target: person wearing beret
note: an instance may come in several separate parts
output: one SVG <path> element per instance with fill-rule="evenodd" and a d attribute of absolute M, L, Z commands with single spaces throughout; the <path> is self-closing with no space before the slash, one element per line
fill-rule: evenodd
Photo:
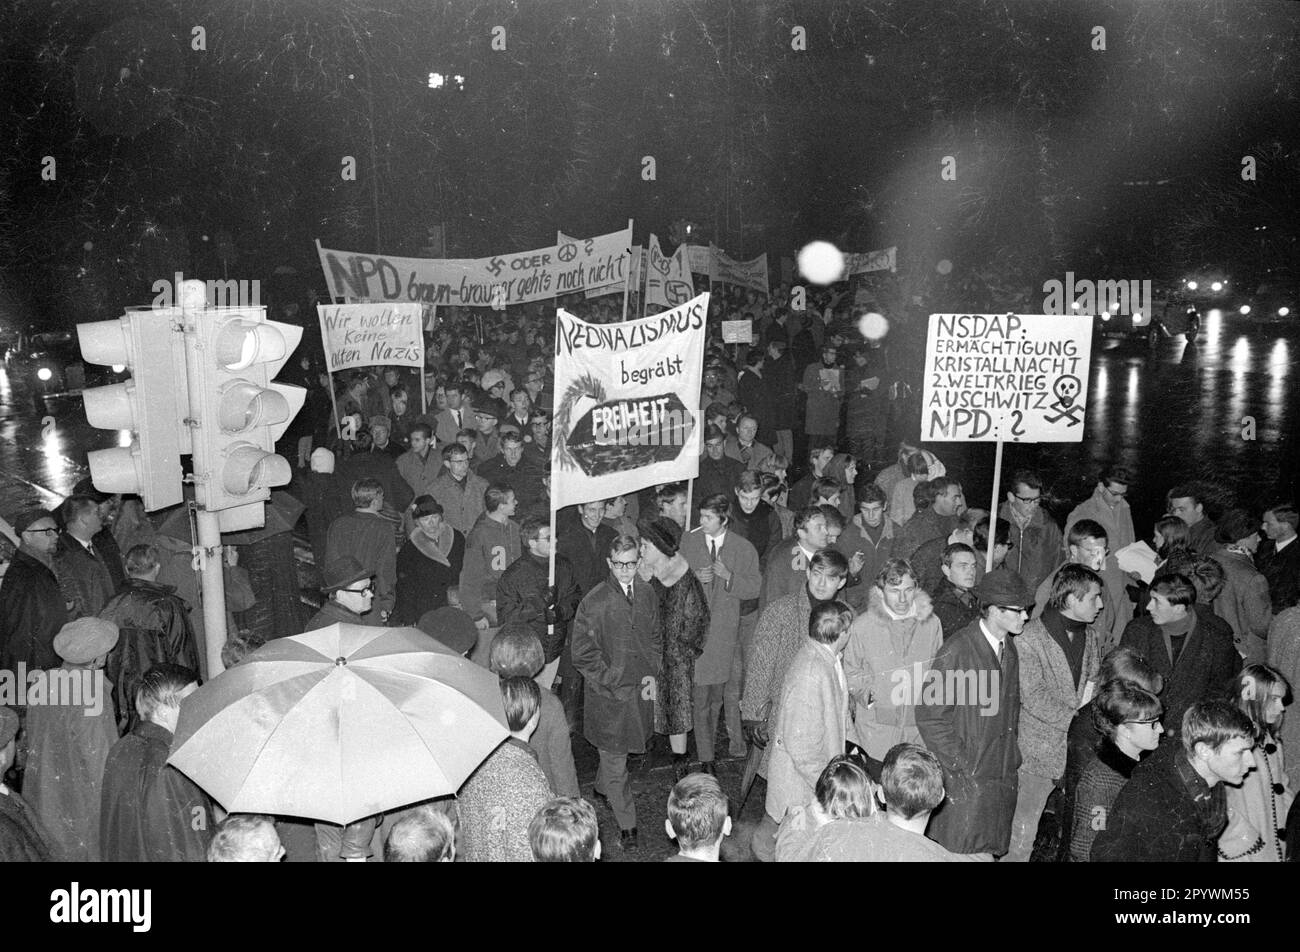
<path fill-rule="evenodd" d="M 313 631 L 338 623 L 365 625 L 362 616 L 370 611 L 374 594 L 372 573 L 361 565 L 359 561 L 351 556 L 344 555 L 327 562 L 322 570 L 324 582 L 321 590 L 327 597 L 327 602 L 309 621 L 303 631 Z"/>
<path fill-rule="evenodd" d="M 73 685 L 77 694 L 51 690 L 43 704 L 28 706 L 25 734 L 27 761 L 23 785 L 24 795 L 44 825 L 65 862 L 99 862 L 99 829 L 103 774 L 110 751 L 119 738 L 109 680 L 102 674 L 106 659 L 120 638 L 116 623 L 88 616 L 66 624 L 54 640 L 55 651 L 63 658 L 61 684 Z"/>
<path fill-rule="evenodd" d="M 1012 637 L 1023 632 L 1033 600 L 1033 592 L 1020 576 L 1006 569 L 997 569 L 985 575 L 973 590 L 980 603 L 980 617 L 942 643 L 924 683 L 911 688 L 921 698 L 914 717 L 923 743 L 941 762 L 948 797 L 931 820 L 927 835 L 952 852 L 1003 855 L 1009 848 L 1018 792 L 1018 771 L 1021 761 L 1017 733 L 1020 704 L 1019 658 Z"/>

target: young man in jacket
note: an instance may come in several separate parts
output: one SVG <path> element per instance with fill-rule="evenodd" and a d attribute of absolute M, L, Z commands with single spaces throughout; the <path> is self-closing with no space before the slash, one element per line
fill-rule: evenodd
<path fill-rule="evenodd" d="M 1163 678 L 1164 687 L 1161 695 L 1167 729 L 1172 738 L 1176 736 L 1183 713 L 1199 700 L 1220 695 L 1229 681 L 1241 669 L 1241 656 L 1236 652 L 1230 627 L 1206 606 L 1197 605 L 1194 584 L 1184 576 L 1175 574 L 1156 575 L 1150 587 L 1149 615 L 1132 620 L 1123 633 L 1120 645 L 1132 648 L 1144 657 Z"/>
<path fill-rule="evenodd" d="M 930 821 L 929 836 L 952 852 L 1003 855 L 1008 849 L 1017 795 L 1017 771 L 1021 761 L 1016 731 L 1020 708 L 1019 659 L 1012 637 L 1025 629 L 1033 594 L 1023 580 L 1010 570 L 998 569 L 985 575 L 973 590 L 981 603 L 981 618 L 943 642 L 923 686 L 915 720 L 923 743 L 941 762 L 948 799 Z"/>
<path fill-rule="evenodd" d="M 551 549 L 550 524 L 534 517 L 524 519 L 519 536 L 526 551 L 507 568 L 497 583 L 497 614 L 502 626 L 513 623 L 525 624 L 536 636 L 544 650 L 544 665 L 535 676 L 542 687 L 548 690 L 554 681 L 562 653 L 567 645 L 570 625 L 582 596 L 568 559 L 557 553 L 555 557 L 555 584 L 553 588 L 548 583 Z"/>
<path fill-rule="evenodd" d="M 1069 727 L 1077 710 L 1090 699 L 1097 686 L 1100 635 L 1094 626 L 1102 611 L 1104 583 L 1099 575 L 1084 565 L 1069 564 L 1058 570 L 1042 616 L 1029 623 L 1017 640 L 1021 708 L 1017 739 L 1022 760 L 1018 775 L 1018 794 L 1011 841 L 1005 861 L 1028 863 L 1046 800 L 1065 770 Z"/>
<path fill-rule="evenodd" d="M 662 633 L 660 629 L 658 599 L 648 583 L 638 578 L 639 544 L 632 536 L 619 536 L 609 545 L 607 563 L 611 574 L 584 598 L 575 617 L 571 639 L 572 662 L 585 680 L 584 735 L 599 751 L 599 766 L 595 783 L 595 796 L 608 804 L 619 827 L 621 844 L 625 851 L 639 848 L 635 805 L 627 771 L 627 755 L 644 753 L 654 729 L 653 700 L 662 665 Z"/>
<path fill-rule="evenodd" d="M 1216 862 L 1217 841 L 1228 821 L 1224 784 L 1239 785 L 1254 765 L 1255 732 L 1252 720 L 1233 703 L 1218 699 L 1201 701 L 1188 708 L 1180 721 L 1180 743 L 1166 743 L 1138 766 L 1115 800 L 1091 849 L 1092 862 Z"/>
<path fill-rule="evenodd" d="M 519 526 L 512 518 L 517 506 L 517 496 L 507 484 L 495 483 L 490 485 L 484 495 L 484 514 L 480 516 L 466 540 L 465 556 L 459 583 L 459 590 L 462 606 L 481 631 L 498 625 L 497 600 L 497 583 L 508 567 L 519 558 L 522 550 Z"/>
<path fill-rule="evenodd" d="M 849 715 L 847 682 L 841 656 L 850 637 L 853 611 L 845 602 L 833 601 L 811 609 L 806 639 L 791 663 L 784 685 L 771 743 L 773 747 L 769 764 L 765 813 L 769 821 L 782 822 L 791 808 L 804 806 L 813 799 L 818 779 L 830 759 L 844 752 Z"/>
<path fill-rule="evenodd" d="M 1013 476 L 1006 500 L 1000 508 L 998 515 L 1010 523 L 1012 548 L 1006 560 L 1006 567 L 1019 575 L 1029 587 L 1031 596 L 1062 560 L 1064 546 L 1061 530 L 1043 508 L 1042 480 L 1036 472 L 1022 469 Z"/>
<path fill-rule="evenodd" d="M 329 528 L 326 547 L 327 564 L 347 555 L 354 557 L 375 579 L 374 604 L 362 624 L 385 625 L 396 604 L 396 533 L 399 526 L 382 513 L 385 497 L 382 484 L 375 478 L 363 478 L 352 484 L 351 495 L 355 510 L 336 519 Z"/>

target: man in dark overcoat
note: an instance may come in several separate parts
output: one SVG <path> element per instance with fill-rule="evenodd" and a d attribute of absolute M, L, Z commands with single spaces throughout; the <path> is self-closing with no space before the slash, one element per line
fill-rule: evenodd
<path fill-rule="evenodd" d="M 952 852 L 1003 855 L 1008 849 L 1018 790 L 1018 769 L 1021 761 L 1017 733 L 1020 704 L 1018 656 L 1011 637 L 1023 631 L 1034 594 L 1018 575 L 1003 568 L 986 574 L 973 590 L 980 603 L 980 618 L 945 640 L 920 686 L 908 684 L 917 703 L 916 721 L 923 743 L 942 763 L 947 798 L 930 821 L 927 835 Z"/>
<path fill-rule="evenodd" d="M 67 602 L 53 569 L 54 556 L 58 543 L 58 531 L 53 514 L 45 510 L 35 509 L 23 512 L 15 521 L 14 527 L 21 543 L 0 585 L 0 668 L 18 674 L 18 664 L 23 663 L 28 670 L 57 668 L 61 662 L 53 647 L 53 640 L 68 620 Z"/>
<path fill-rule="evenodd" d="M 638 577 L 639 551 L 637 540 L 629 536 L 618 536 L 608 548 L 609 577 L 582 600 L 573 623 L 571 641 L 572 662 L 585 680 L 584 735 L 599 751 L 599 767 L 595 782 L 596 797 L 606 799 L 620 828 L 623 849 L 632 850 L 638 848 L 635 805 L 627 773 L 628 753 L 644 753 L 654 728 L 654 698 L 662 662 L 662 634 L 660 630 L 658 599 L 650 585 Z"/>

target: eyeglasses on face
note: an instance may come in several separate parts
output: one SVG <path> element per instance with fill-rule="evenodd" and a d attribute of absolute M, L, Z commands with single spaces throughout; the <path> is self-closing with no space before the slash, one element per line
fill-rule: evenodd
<path fill-rule="evenodd" d="M 1145 725 L 1149 726 L 1161 723 L 1161 717 L 1153 717 L 1155 718 L 1130 720 L 1123 722 L 1128 724 Z"/>
<path fill-rule="evenodd" d="M 350 593 L 362 595 L 369 594 L 373 594 L 373 588 L 370 584 L 360 589 L 352 588 L 346 588 L 342 590 Z"/>
<path fill-rule="evenodd" d="M 45 528 L 29 528 L 24 530 L 24 534 L 28 533 L 43 534 L 53 533 L 58 534 L 59 530 L 54 527 L 49 527 Z"/>
<path fill-rule="evenodd" d="M 611 564 L 616 571 L 620 569 L 629 570 L 636 568 L 642 559 L 640 558 L 630 561 L 611 559 Z"/>
<path fill-rule="evenodd" d="M 1013 493 L 1015 499 L 1025 504 L 1038 504 L 1041 500 L 1041 495 L 1030 497 L 1023 496 Z"/>
<path fill-rule="evenodd" d="M 1023 607 L 1013 606 L 998 606 L 1000 610 L 1015 613 L 1019 613 L 1028 614 L 1028 609 Z"/>

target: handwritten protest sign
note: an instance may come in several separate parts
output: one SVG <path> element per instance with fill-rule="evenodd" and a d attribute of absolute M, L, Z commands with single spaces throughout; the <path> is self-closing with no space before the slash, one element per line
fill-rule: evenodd
<path fill-rule="evenodd" d="M 1083 437 L 1091 342 L 1091 317 L 1047 315 L 932 314 L 930 319 L 924 370 L 922 441 L 1080 442 Z"/>
<path fill-rule="evenodd" d="M 681 244 L 671 257 L 663 255 L 657 237 L 651 234 L 647 257 L 646 280 L 646 300 L 648 304 L 668 308 L 674 307 L 690 299 L 694 294 L 686 246 Z"/>
<path fill-rule="evenodd" d="M 722 332 L 724 344 L 742 343 L 747 344 L 752 343 L 752 320 L 722 321 Z"/>
<path fill-rule="evenodd" d="M 551 498 L 553 508 L 633 492 L 649 485 L 694 478 L 698 474 L 700 435 L 694 408 L 699 406 L 709 294 L 700 295 L 676 308 L 641 319 L 606 325 L 589 324 L 560 308 L 557 313 Z"/>
<path fill-rule="evenodd" d="M 631 255 L 631 228 L 587 239 L 570 239 L 547 248 L 477 259 L 433 259 L 380 256 L 318 247 L 321 265 L 332 297 L 357 300 L 420 301 L 432 304 L 489 307 L 496 303 L 507 305 L 554 298 L 558 295 L 626 282 Z"/>
<path fill-rule="evenodd" d="M 714 281 L 746 287 L 765 295 L 769 293 L 767 257 L 766 253 L 748 261 L 739 261 L 728 256 L 715 246 L 711 246 L 714 256 Z"/>
<path fill-rule="evenodd" d="M 395 365 L 423 368 L 424 350 L 422 327 L 422 305 L 418 303 L 379 303 L 317 305 L 328 371 L 332 373 L 360 366 Z"/>
<path fill-rule="evenodd" d="M 845 269 L 844 276 L 848 277 L 862 273 L 887 270 L 892 272 L 896 271 L 896 256 L 897 248 L 894 246 L 889 248 L 865 253 L 849 253 L 845 255 Z"/>

